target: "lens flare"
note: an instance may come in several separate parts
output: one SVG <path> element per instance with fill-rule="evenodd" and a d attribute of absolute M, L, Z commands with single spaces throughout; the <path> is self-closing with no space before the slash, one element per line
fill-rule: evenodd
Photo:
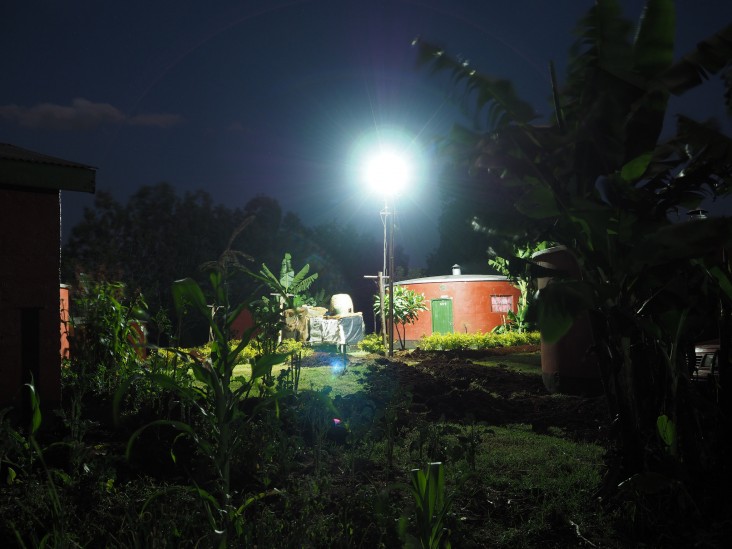
<path fill-rule="evenodd" d="M 345 371 L 346 367 L 346 359 L 339 357 L 335 357 L 330 360 L 330 366 L 331 372 L 334 376 L 341 375 Z"/>

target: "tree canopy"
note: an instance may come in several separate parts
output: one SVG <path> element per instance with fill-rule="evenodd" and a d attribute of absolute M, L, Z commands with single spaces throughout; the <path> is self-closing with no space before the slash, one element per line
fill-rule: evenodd
<path fill-rule="evenodd" d="M 363 275 L 375 274 L 382 262 L 382 245 L 375 235 L 365 234 L 352 225 L 344 225 L 335 221 L 313 227 L 306 226 L 294 212 L 283 212 L 276 199 L 264 196 L 254 197 L 239 208 L 215 204 L 206 191 L 179 193 L 171 183 L 140 187 L 123 205 L 108 192 L 97 192 L 94 207 L 85 209 L 83 220 L 74 227 L 62 252 L 62 280 L 73 284 L 80 272 L 102 280 L 123 282 L 130 291 L 142 292 L 151 311 L 166 310 L 172 318 L 173 307 L 171 287 L 174 280 L 189 278 L 206 287 L 206 274 L 201 267 L 219 259 L 225 250 L 236 253 L 245 266 L 256 272 L 263 264 L 278 265 L 285 253 L 290 253 L 298 264 L 309 264 L 313 273 L 319 274 L 311 292 L 327 296 L 337 293 L 350 293 L 357 309 L 365 312 L 365 319 L 369 325 L 373 285 Z M 232 300 L 245 300 L 256 290 L 256 280 L 241 276 L 228 279 Z M 396 257 L 399 266 L 406 271 L 408 258 L 399 252 Z M 201 323 L 201 333 L 205 335 L 206 327 Z"/>

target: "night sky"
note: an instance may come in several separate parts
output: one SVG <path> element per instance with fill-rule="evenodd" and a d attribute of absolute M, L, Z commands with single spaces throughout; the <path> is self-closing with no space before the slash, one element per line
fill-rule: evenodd
<path fill-rule="evenodd" d="M 97 189 L 111 191 L 122 202 L 140 186 L 167 181 L 182 191 L 206 189 L 217 202 L 240 207 L 257 194 L 272 196 L 309 225 L 332 221 L 351 222 L 380 238 L 380 198 L 365 192 L 359 179 L 359 147 L 378 131 L 380 135 L 403 134 L 422 159 L 413 188 L 400 201 L 400 242 L 417 266 L 436 243 L 435 221 L 440 209 L 434 181 L 440 166 L 430 145 L 435 136 L 444 134 L 454 122 L 467 121 L 448 99 L 443 81 L 415 68 L 415 50 L 410 44 L 415 35 L 443 45 L 449 53 L 463 55 L 478 71 L 513 79 L 521 95 L 535 104 L 539 113 L 549 115 L 547 61 L 556 61 L 561 80 L 575 22 L 593 3 L 589 0 L 375 0 L 137 1 L 114 2 L 8 0 L 0 11 L 0 141 L 97 167 Z M 731 0 L 679 0 L 677 52 L 682 53 L 732 20 Z M 732 133 L 723 109 L 720 83 L 716 80 L 703 91 L 688 95 L 673 107 L 698 119 L 718 117 Z M 66 236 L 94 196 L 63 192 L 63 231 Z M 627 15 L 637 20 L 643 2 L 628 0 L 623 3 Z"/>

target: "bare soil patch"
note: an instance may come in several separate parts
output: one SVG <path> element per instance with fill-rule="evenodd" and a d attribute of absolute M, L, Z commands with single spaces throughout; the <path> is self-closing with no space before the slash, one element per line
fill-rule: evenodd
<path fill-rule="evenodd" d="M 407 354 L 399 352 L 393 359 L 372 355 L 365 357 L 349 357 L 349 363 L 373 363 L 374 367 L 370 368 L 367 381 L 373 399 L 387 399 L 396 387 L 409 393 L 409 410 L 412 416 L 431 420 L 466 421 L 484 422 L 493 425 L 530 424 L 537 433 L 545 433 L 551 428 L 561 429 L 566 437 L 587 442 L 603 442 L 610 416 L 603 396 L 552 395 L 548 393 L 539 374 L 517 372 L 504 366 L 486 366 L 473 362 L 488 356 L 501 356 L 515 353 L 538 352 L 537 346 L 524 346 L 483 351 L 451 352 L 427 352 L 417 350 Z M 307 361 L 311 365 L 326 362 L 331 355 L 317 353 Z"/>

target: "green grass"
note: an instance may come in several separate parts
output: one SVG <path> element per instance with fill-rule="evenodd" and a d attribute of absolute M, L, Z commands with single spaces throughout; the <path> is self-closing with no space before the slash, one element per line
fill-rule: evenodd
<path fill-rule="evenodd" d="M 482 471 L 483 481 L 494 493 L 497 499 L 504 501 L 512 510 L 511 519 L 497 523 L 491 537 L 495 536 L 494 543 L 506 546 L 523 546 L 557 527 L 568 527 L 573 524 L 586 534 L 592 529 L 596 532 L 609 529 L 609 520 L 601 518 L 600 507 L 591 495 L 600 484 L 605 449 L 599 445 L 573 442 L 554 436 L 537 434 L 527 425 L 520 424 L 491 428 L 492 434 L 479 454 L 477 469 Z"/>
<path fill-rule="evenodd" d="M 593 493 L 600 485 L 605 448 L 595 444 L 573 442 L 562 437 L 559 430 L 537 435 L 526 423 L 501 426 L 478 424 L 473 426 L 449 422 L 433 422 L 420 428 L 401 430 L 398 436 L 394 467 L 395 471 L 407 471 L 433 461 L 445 462 L 449 493 L 456 493 L 455 506 L 460 509 L 461 521 L 469 531 L 461 532 L 462 537 L 490 547 L 533 547 L 541 545 L 540 540 L 551 538 L 555 529 L 575 528 L 595 539 L 604 538 L 612 531 L 611 518 L 603 514 Z M 380 441 L 372 448 L 372 456 L 382 460 L 385 453 L 386 441 Z"/>
<path fill-rule="evenodd" d="M 348 364 L 344 369 L 337 353 L 331 354 L 331 365 L 309 366 L 301 368 L 301 375 L 299 385 L 300 389 L 310 389 L 319 390 L 327 386 L 332 387 L 332 396 L 344 396 L 356 393 L 363 390 L 362 380 L 368 369 L 362 364 Z M 541 358 L 539 352 L 521 353 L 502 356 L 488 357 L 472 361 L 476 364 L 492 367 L 502 366 L 514 372 L 536 375 L 541 375 Z M 234 377 L 241 376 L 248 379 L 251 374 L 251 367 L 247 364 L 235 366 Z M 273 375 L 275 379 L 288 365 L 284 364 L 272 368 Z M 349 352 L 348 357 L 364 356 L 369 353 L 357 352 Z M 411 362 L 408 357 L 404 357 L 407 363 Z M 253 394 L 259 394 L 254 389 Z"/>
<path fill-rule="evenodd" d="M 526 490 L 539 490 L 547 494 L 551 494 L 565 502 L 569 514 L 577 514 L 582 510 L 577 507 L 571 508 L 571 504 L 575 498 L 571 497 L 576 491 L 596 486 L 600 479 L 598 467 L 602 462 L 605 449 L 598 445 L 583 443 L 576 443 L 559 437 L 534 433 L 530 425 L 522 424 L 514 424 L 506 426 L 490 428 L 490 436 L 484 438 L 483 450 L 478 457 L 478 467 L 484 470 L 486 475 L 485 480 L 497 490 L 505 490 L 517 494 Z"/>
<path fill-rule="evenodd" d="M 316 367 L 310 366 L 301 368 L 301 375 L 299 385 L 299 389 L 308 389 L 319 390 L 327 386 L 333 389 L 332 396 L 344 396 L 364 390 L 362 379 L 367 370 L 366 366 L 359 364 L 349 364 L 344 368 L 337 355 L 332 355 L 331 364 Z M 235 366 L 234 377 L 241 376 L 247 379 L 251 376 L 251 368 L 248 364 Z M 275 379 L 288 365 L 274 366 L 272 372 Z M 257 395 L 257 390 L 252 392 Z"/>
<path fill-rule="evenodd" d="M 533 352 L 531 353 L 518 353 L 504 356 L 486 357 L 479 360 L 473 360 L 474 363 L 491 367 L 501 365 L 510 370 L 522 373 L 540 375 L 541 373 L 541 357 L 539 352 Z"/>

